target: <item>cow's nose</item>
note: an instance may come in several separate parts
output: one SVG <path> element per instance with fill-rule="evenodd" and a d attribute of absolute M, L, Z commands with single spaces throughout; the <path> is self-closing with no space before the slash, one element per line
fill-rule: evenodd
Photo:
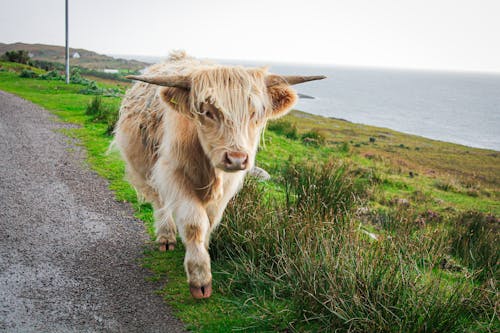
<path fill-rule="evenodd" d="M 247 167 L 248 161 L 248 155 L 247 153 L 239 152 L 226 152 L 225 154 L 225 158 L 224 162 L 226 169 L 231 170 L 243 170 Z"/>

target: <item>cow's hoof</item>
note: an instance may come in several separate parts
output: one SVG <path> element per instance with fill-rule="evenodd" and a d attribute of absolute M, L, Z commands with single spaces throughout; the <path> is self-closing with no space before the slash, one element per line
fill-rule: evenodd
<path fill-rule="evenodd" d="M 212 292 L 212 286 L 211 282 L 205 286 L 199 287 L 190 286 L 190 291 L 193 298 L 198 299 L 208 298 L 211 296 Z"/>
<path fill-rule="evenodd" d="M 170 242 L 163 242 L 159 244 L 159 251 L 164 252 L 169 251 L 173 251 L 175 248 L 176 243 Z"/>

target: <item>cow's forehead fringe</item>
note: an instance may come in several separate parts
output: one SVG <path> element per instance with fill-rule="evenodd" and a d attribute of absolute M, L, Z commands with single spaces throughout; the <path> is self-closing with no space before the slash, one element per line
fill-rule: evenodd
<path fill-rule="evenodd" d="M 202 103 L 207 101 L 213 104 L 223 113 L 225 117 L 232 118 L 236 121 L 243 120 L 238 118 L 247 118 L 250 112 L 249 107 L 253 107 L 253 111 L 260 113 L 264 113 L 269 106 L 269 100 L 265 83 L 266 69 L 260 68 L 246 68 L 239 66 L 215 66 L 194 71 L 191 75 L 192 80 L 191 95 L 192 108 L 195 110 Z"/>

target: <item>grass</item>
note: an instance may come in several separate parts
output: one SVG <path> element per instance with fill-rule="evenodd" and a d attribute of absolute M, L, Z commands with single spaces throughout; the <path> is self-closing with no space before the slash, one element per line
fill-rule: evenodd
<path fill-rule="evenodd" d="M 495 316 L 491 310 L 494 299 L 480 294 L 484 290 L 494 293 L 488 286 L 496 269 L 494 265 L 498 243 L 479 235 L 474 239 L 481 240 L 481 245 L 468 243 L 475 250 L 463 252 L 481 252 L 487 262 L 473 261 L 479 275 L 486 266 L 484 279 L 468 277 L 466 270 L 452 274 L 441 268 L 441 263 L 452 254 L 464 237 L 469 241 L 468 230 L 450 229 L 457 237 L 449 237 L 444 226 L 441 230 L 432 225 L 423 226 L 416 223 L 412 212 L 405 210 L 380 213 L 378 218 L 370 218 L 372 230 L 378 234 L 376 242 L 363 231 L 368 229 L 358 220 L 355 211 L 367 196 L 367 188 L 356 184 L 356 176 L 351 172 L 349 164 L 331 162 L 326 165 L 290 164 L 282 170 L 282 183 L 285 193 L 283 201 L 268 195 L 264 186 L 250 182 L 226 210 L 225 222 L 214 238 L 211 253 L 218 267 L 223 267 L 229 277 L 221 281 L 224 289 L 240 294 L 247 294 L 249 299 L 263 307 L 260 317 L 255 317 L 255 329 L 264 330 L 269 322 L 275 322 L 274 330 L 313 331 L 376 331 L 413 332 L 425 330 L 456 332 L 479 327 Z M 478 214 L 476 220 L 481 226 L 485 216 Z M 283 321 L 276 321 L 278 314 Z M 280 307 L 276 310 L 276 301 Z"/>
<path fill-rule="evenodd" d="M 315 116 L 294 112 L 288 119 L 297 125 L 297 138 L 288 138 L 281 133 L 268 130 L 256 163 L 269 171 L 275 180 L 268 183 L 248 182 L 242 192 L 230 203 L 221 226 L 214 236 L 210 251 L 213 259 L 214 295 L 207 301 L 195 301 L 190 297 L 182 264 L 184 252 L 181 244 L 174 252 L 160 253 L 151 245 L 146 246 L 144 265 L 152 270 L 152 279 L 164 281 L 164 287 L 159 291 L 190 329 L 201 332 L 216 332 L 238 330 L 262 332 L 271 331 L 412 331 L 498 331 L 498 217 L 498 158 L 495 152 L 459 146 L 406 135 L 388 130 L 325 119 L 320 124 Z M 134 191 L 123 179 L 124 167 L 117 154 L 105 155 L 110 139 L 108 125 L 95 118 L 97 113 L 86 114 L 86 107 L 92 104 L 94 97 L 80 94 L 81 85 L 66 85 L 61 82 L 19 78 L 10 64 L 0 63 L 0 88 L 44 106 L 65 121 L 79 124 L 80 128 L 64 130 L 67 135 L 76 138 L 87 149 L 88 166 L 107 179 L 118 200 L 130 202 L 152 236 L 152 213 L 150 205 L 137 202 Z M 301 134 L 315 130 L 325 136 L 327 143 L 312 146 L 301 143 Z M 112 109 L 118 110 L 120 100 L 116 97 L 102 97 L 101 103 Z M 397 199 L 408 199 L 408 206 L 399 206 Z M 477 196 L 467 194 L 468 189 L 478 190 Z M 474 165 L 477 158 L 485 161 Z"/>

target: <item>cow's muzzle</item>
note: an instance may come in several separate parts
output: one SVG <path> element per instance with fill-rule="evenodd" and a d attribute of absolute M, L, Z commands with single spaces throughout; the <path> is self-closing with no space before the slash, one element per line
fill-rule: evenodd
<path fill-rule="evenodd" d="M 223 163 L 225 171 L 235 171 L 244 170 L 247 168 L 248 164 L 248 154 L 243 152 L 226 152 L 224 155 L 224 161 Z"/>

